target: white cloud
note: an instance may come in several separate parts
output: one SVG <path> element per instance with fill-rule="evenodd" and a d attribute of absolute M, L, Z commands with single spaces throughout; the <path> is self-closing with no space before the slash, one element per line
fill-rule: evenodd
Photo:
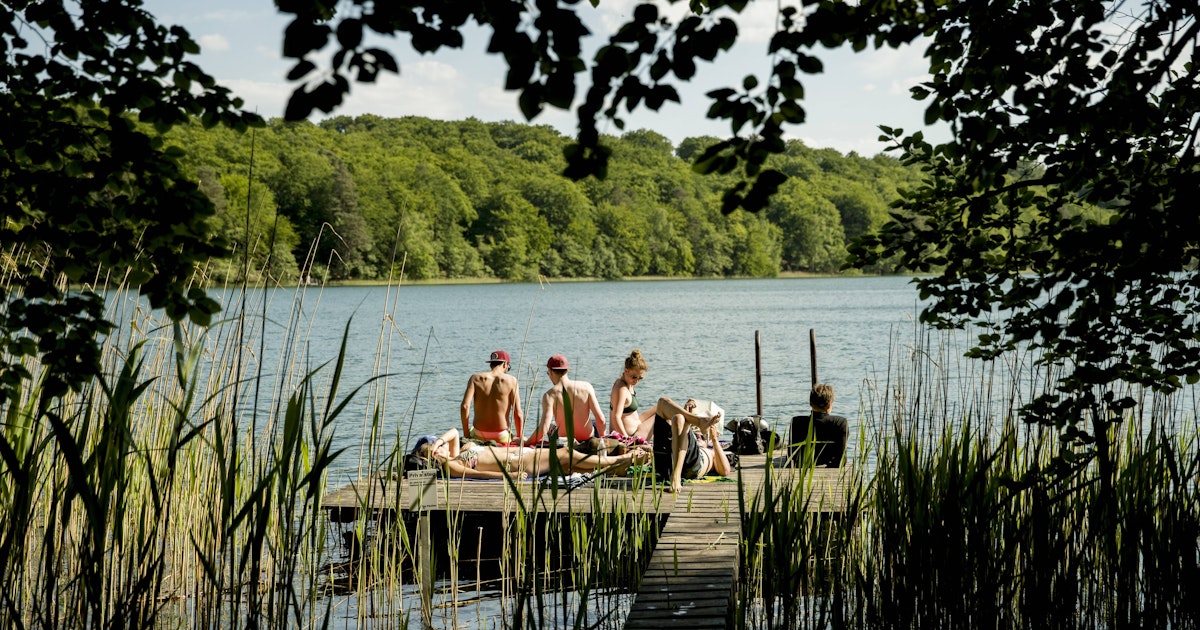
<path fill-rule="evenodd" d="M 499 80 L 491 83 L 481 86 L 476 95 L 475 103 L 480 116 L 495 116 L 502 119 L 520 120 L 521 116 L 517 102 L 518 93 L 504 90 Z"/>
<path fill-rule="evenodd" d="M 282 20 L 277 12 L 261 10 L 252 11 L 244 10 L 227 9 L 204 12 L 198 15 L 196 19 L 201 20 L 232 23 L 245 22 L 252 22 L 256 20 L 260 20 L 268 16 Z"/>
<path fill-rule="evenodd" d="M 833 136 L 818 136 L 803 134 L 804 135 L 789 136 L 800 140 L 807 146 L 811 148 L 831 148 L 842 153 L 855 152 L 861 156 L 871 157 L 884 151 L 885 145 L 878 141 L 878 133 L 871 135 L 847 136 L 843 135 Z"/>
<path fill-rule="evenodd" d="M 224 36 L 220 34 L 206 34 L 199 37 L 198 41 L 202 49 L 206 51 L 213 52 L 227 51 L 231 47 L 228 39 Z"/>
<path fill-rule="evenodd" d="M 739 27 L 739 43 L 748 43 L 763 44 L 768 43 L 776 31 L 783 6 L 770 2 L 751 3 L 740 15 L 735 18 Z"/>
<path fill-rule="evenodd" d="M 380 75 L 375 83 L 368 84 L 354 83 L 342 106 L 335 110 L 334 115 L 346 115 L 353 116 L 370 113 L 386 117 L 398 117 L 412 115 L 441 119 L 457 119 L 467 116 L 457 92 L 457 84 L 406 78 L 403 73 L 408 66 L 403 66 L 401 77 L 388 73 Z"/>
<path fill-rule="evenodd" d="M 928 62 L 924 57 L 925 45 L 920 43 L 897 48 L 868 49 L 853 54 L 853 67 L 864 78 L 875 80 L 889 79 L 893 81 L 925 80 L 928 75 Z"/>
<path fill-rule="evenodd" d="M 889 86 L 888 94 L 900 96 L 907 98 L 911 98 L 911 88 L 921 83 L 925 82 L 929 79 L 928 74 L 924 76 L 912 76 L 893 81 Z"/>
<path fill-rule="evenodd" d="M 292 87 L 282 82 L 272 82 L 254 81 L 239 79 L 217 79 L 220 84 L 230 89 L 234 95 L 243 99 L 243 109 L 257 113 L 265 118 L 282 117 L 284 113 L 287 100 L 291 93 Z"/>
<path fill-rule="evenodd" d="M 438 83 L 459 81 L 460 77 L 458 70 L 451 64 L 430 60 L 422 60 L 407 63 L 400 67 L 401 76 L 422 81 L 428 81 Z"/>

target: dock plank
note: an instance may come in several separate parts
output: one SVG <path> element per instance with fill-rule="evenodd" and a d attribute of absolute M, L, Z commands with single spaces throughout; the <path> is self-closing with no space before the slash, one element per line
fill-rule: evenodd
<path fill-rule="evenodd" d="M 750 506 L 763 506 L 767 466 L 767 456 L 743 456 L 737 482 L 721 481 L 685 484 L 679 495 L 662 492 L 661 486 L 639 485 L 630 479 L 598 477 L 583 487 L 553 492 L 535 482 L 435 480 L 426 498 L 428 508 L 447 511 L 517 513 L 523 504 L 531 511 L 550 513 L 590 513 L 597 510 L 666 516 L 665 524 L 646 566 L 624 628 L 631 630 L 685 626 L 694 630 L 728 627 L 734 611 L 732 599 L 736 581 L 741 531 L 739 500 Z M 421 489 L 389 477 L 376 476 L 360 479 L 323 497 L 323 506 L 334 521 L 353 521 L 364 511 L 373 516 L 410 510 Z M 810 512 L 835 513 L 847 510 L 847 475 L 844 469 L 771 468 L 772 490 L 795 489 L 803 500 L 794 502 Z"/>

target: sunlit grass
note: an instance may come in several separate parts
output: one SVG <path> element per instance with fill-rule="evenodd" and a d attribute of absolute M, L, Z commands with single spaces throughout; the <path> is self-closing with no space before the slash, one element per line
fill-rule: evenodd
<path fill-rule="evenodd" d="M 5 411 L 1 437 L 6 455 L 0 480 L 0 589 L 0 622 L 7 627 L 76 627 L 91 626 L 288 627 L 316 625 L 323 613 L 312 597 L 314 576 L 325 555 L 326 521 L 316 501 L 324 490 L 324 472 L 336 455 L 330 450 L 332 427 L 344 410 L 347 392 L 339 392 L 340 354 L 322 368 L 294 364 L 267 382 L 250 361 L 253 316 L 245 311 L 208 329 L 172 324 L 146 306 L 128 286 L 111 289 L 107 316 L 119 326 L 104 342 L 102 374 L 78 391 L 58 398 L 45 397 L 34 381 Z M 42 368 L 29 360 L 26 367 L 36 376 Z"/>
<path fill-rule="evenodd" d="M 1014 411 L 1024 396 L 1044 382 L 1024 357 L 1009 358 L 1009 363 L 970 364 L 941 349 L 930 349 L 928 337 L 899 351 L 885 380 L 865 384 L 858 456 L 849 464 L 848 509 L 838 516 L 817 516 L 805 505 L 811 495 L 804 476 L 781 488 L 765 488 L 746 512 L 743 534 L 746 577 L 739 596 L 745 627 L 774 628 L 884 627 L 889 628 L 968 627 L 1024 628 L 1195 627 L 1200 620 L 1195 600 L 1200 569 L 1200 505 L 1195 411 L 1185 412 L 1171 401 L 1147 397 L 1147 407 L 1158 411 L 1128 418 L 1110 427 L 1116 462 L 1112 495 L 1104 496 L 1096 460 L 1065 474 L 1058 429 L 1018 423 Z"/>
<path fill-rule="evenodd" d="M 436 619 L 441 625 L 486 627 L 495 615 L 520 628 L 618 627 L 660 530 L 659 515 L 630 509 L 635 502 L 659 506 L 662 488 L 632 484 L 628 503 L 599 505 L 600 495 L 582 487 L 572 495 L 592 509 L 559 517 L 532 508 L 541 498 L 513 491 L 511 509 L 488 525 L 500 548 L 484 550 L 477 523 L 450 509 L 426 516 L 434 526 L 427 534 L 418 515 L 361 519 L 336 532 L 321 507 L 336 425 L 359 433 L 359 474 L 392 479 L 411 431 L 385 428 L 387 361 L 396 333 L 385 312 L 371 382 L 342 384 L 340 354 L 316 359 L 301 351 L 321 295 L 318 287 L 295 290 L 283 345 L 264 358 L 265 301 L 289 294 L 257 290 L 227 306 L 226 318 L 207 329 L 166 323 L 125 288 L 115 289 L 111 315 L 120 327 L 106 340 L 104 377 L 63 398 L 43 399 L 35 381 L 3 411 L 0 495 L 0 622 L 6 626 L 273 627 L 404 627 Z M 1200 564 L 1200 445 L 1194 408 L 1140 391 L 1141 408 L 1110 429 L 1116 471 L 1105 485 L 1094 461 L 1064 476 L 1058 430 L 1018 423 L 1013 411 L 1052 380 L 1023 355 L 983 364 L 962 359 L 955 343 L 917 332 L 914 342 L 897 343 L 886 374 L 862 383 L 855 456 L 848 464 L 844 511 L 816 510 L 813 475 L 767 476 L 764 488 L 741 495 L 742 563 L 737 591 L 739 628 L 907 627 L 1196 627 Z M 420 560 L 430 535 L 439 553 Z M 485 558 L 498 566 L 498 575 L 484 575 Z M 352 418 L 347 402 L 353 398 L 364 415 Z"/>

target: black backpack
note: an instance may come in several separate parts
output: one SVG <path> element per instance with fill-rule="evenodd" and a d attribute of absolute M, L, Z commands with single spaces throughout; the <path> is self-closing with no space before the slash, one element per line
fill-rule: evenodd
<path fill-rule="evenodd" d="M 735 425 L 731 428 L 733 432 L 732 448 L 736 453 L 752 455 L 761 454 L 766 451 L 767 445 L 764 440 L 764 431 L 761 427 L 759 418 L 755 416 L 748 416 L 735 421 Z"/>

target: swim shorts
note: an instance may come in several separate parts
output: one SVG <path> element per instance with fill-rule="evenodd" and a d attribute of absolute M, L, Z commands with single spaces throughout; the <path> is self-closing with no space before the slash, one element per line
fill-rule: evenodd
<path fill-rule="evenodd" d="M 511 432 L 507 430 L 497 431 L 490 431 L 482 430 L 472 427 L 470 437 L 475 440 L 482 442 L 492 442 L 501 445 L 512 444 L 512 436 Z"/>
<path fill-rule="evenodd" d="M 672 444 L 672 431 L 670 421 L 656 414 L 654 422 L 653 442 L 654 462 L 656 476 L 664 480 L 670 480 L 673 453 Z M 711 465 L 698 443 L 694 431 L 686 431 L 688 442 L 681 474 L 681 478 L 694 478 L 700 474 L 706 474 Z M 698 471 L 704 463 L 708 464 L 703 471 Z"/>

